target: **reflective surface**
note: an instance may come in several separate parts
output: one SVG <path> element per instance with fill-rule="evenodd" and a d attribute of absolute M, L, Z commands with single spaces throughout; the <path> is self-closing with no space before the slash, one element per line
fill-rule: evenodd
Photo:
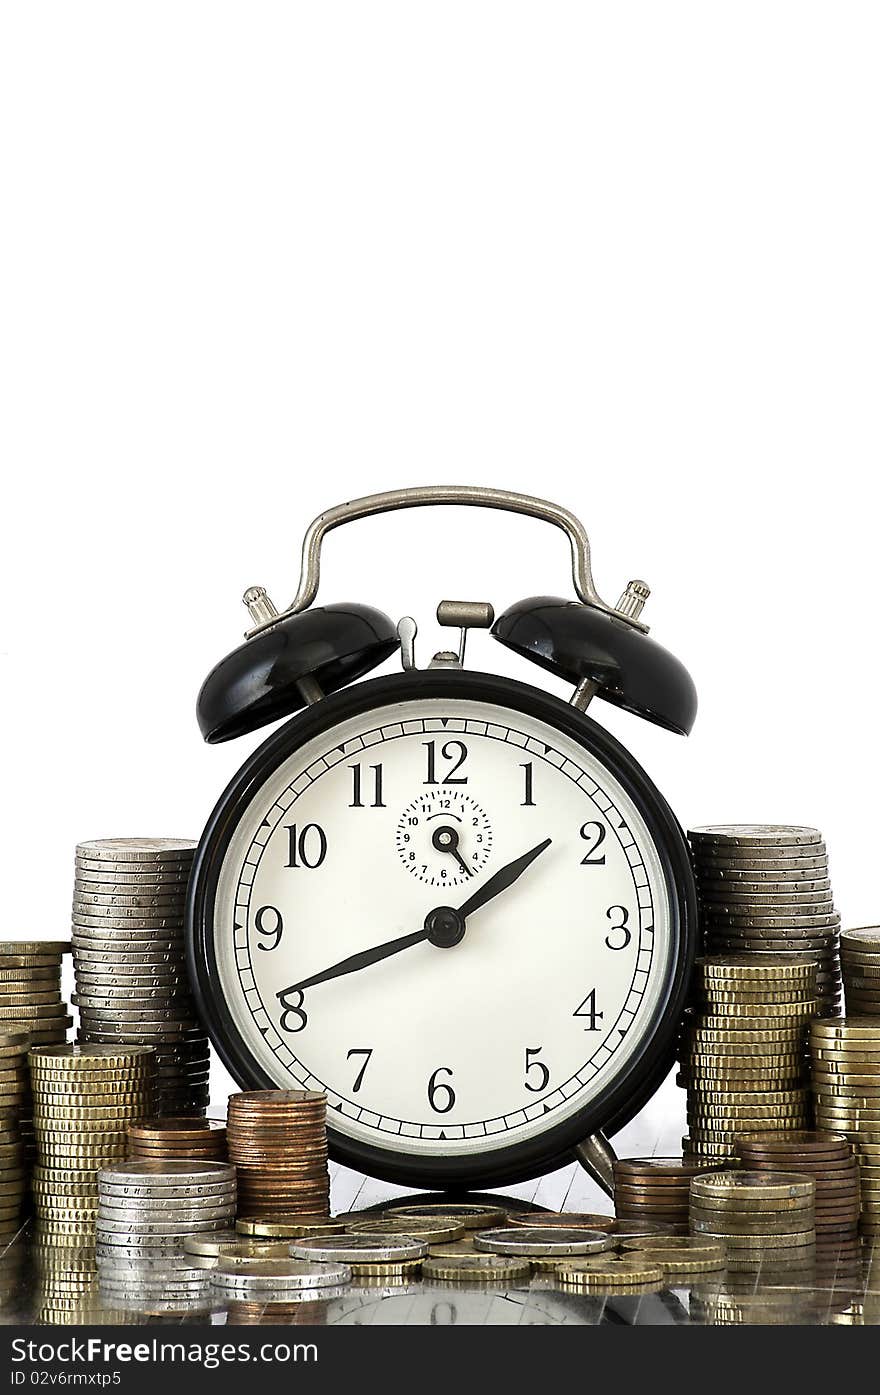
<path fill-rule="evenodd" d="M 862 1245 L 858 1251 L 821 1248 L 816 1263 L 795 1273 L 775 1272 L 698 1276 L 658 1292 L 624 1295 L 583 1295 L 562 1289 L 552 1275 L 538 1273 L 527 1282 L 495 1288 L 485 1285 L 415 1282 L 357 1281 L 343 1288 L 307 1291 L 277 1302 L 224 1300 L 212 1290 L 209 1271 L 153 1271 L 147 1279 L 132 1274 L 113 1280 L 99 1272 L 93 1248 L 53 1246 L 34 1241 L 26 1226 L 0 1254 L 0 1323 L 62 1325 L 166 1323 L 174 1324 L 415 1325 L 689 1325 L 781 1324 L 786 1325 L 880 1325 L 880 1254 Z"/>

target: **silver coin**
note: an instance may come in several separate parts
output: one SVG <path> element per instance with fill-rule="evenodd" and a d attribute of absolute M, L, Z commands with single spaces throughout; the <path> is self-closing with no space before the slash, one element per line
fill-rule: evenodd
<path fill-rule="evenodd" d="M 734 885 L 744 883 L 756 886 L 767 883 L 797 884 L 818 879 L 829 880 L 829 867 L 827 857 L 778 858 L 766 859 L 738 858 L 699 858 L 695 856 L 695 867 L 700 885 L 706 880 L 715 880 Z"/>
<path fill-rule="evenodd" d="M 216 1268 L 209 1273 L 212 1286 L 226 1293 L 246 1293 L 334 1286 L 349 1283 L 353 1273 L 346 1263 L 331 1261 L 317 1262 L 308 1256 L 303 1259 L 240 1259 L 220 1258 Z"/>
<path fill-rule="evenodd" d="M 78 858 L 74 865 L 74 876 L 88 876 L 90 872 L 112 881 L 121 876 L 154 877 L 177 877 L 180 881 L 189 876 L 192 869 L 192 862 L 133 862 L 129 859 L 121 858 L 114 863 L 108 858 Z"/>
<path fill-rule="evenodd" d="M 145 945 L 141 948 L 117 947 L 112 952 L 112 965 L 115 969 L 124 970 L 126 966 L 142 966 L 146 964 L 157 967 L 165 966 L 182 967 L 186 961 L 182 948 L 175 946 L 164 948 Z M 90 947 L 81 946 L 77 948 L 76 960 L 86 964 L 108 965 L 108 956 L 104 951 Z"/>
<path fill-rule="evenodd" d="M 138 860 L 160 858 L 193 858 L 198 846 L 197 841 L 190 839 L 163 837 L 113 837 L 78 842 L 76 849 L 76 856 L 107 858 L 125 857 Z"/>
<path fill-rule="evenodd" d="M 222 1224 L 228 1224 L 230 1213 L 226 1212 L 220 1219 L 198 1219 L 190 1221 L 180 1222 L 173 1220 L 161 1222 L 149 1220 L 119 1220 L 105 1219 L 98 1215 L 96 1223 L 96 1237 L 103 1240 L 112 1235 L 123 1235 L 130 1239 L 148 1236 L 177 1236 L 182 1239 L 187 1233 L 216 1229 Z"/>
<path fill-rule="evenodd" d="M 181 1018 L 186 1015 L 188 1020 L 193 1020 L 195 1010 L 190 994 L 174 991 L 170 993 L 161 991 L 145 992 L 132 990 L 126 993 L 117 992 L 105 995 L 80 992 L 71 995 L 71 1002 L 82 1010 L 93 1012 L 104 1012 L 112 1015 L 114 1020 L 133 1021 L 155 1021 L 164 1020 L 166 1014 Z M 139 1012 L 143 1015 L 140 1019 L 134 1015 Z M 125 1007 L 125 1016 L 120 1012 Z"/>
<path fill-rule="evenodd" d="M 158 1187 L 162 1185 L 180 1186 L 185 1183 L 202 1184 L 209 1182 L 234 1182 L 236 1177 L 235 1167 L 231 1164 L 211 1161 L 158 1161 L 132 1159 L 103 1169 L 98 1182 L 125 1184 L 143 1184 L 146 1178 L 150 1184 Z"/>
<path fill-rule="evenodd" d="M 604 1252 L 614 1247 L 614 1237 L 604 1232 L 587 1229 L 555 1227 L 512 1227 L 474 1233 L 474 1245 L 477 1250 L 500 1254 L 527 1256 L 554 1256 L 596 1254 Z"/>
<path fill-rule="evenodd" d="M 135 1229 L 157 1225 L 188 1225 L 193 1222 L 203 1222 L 223 1220 L 227 1222 L 235 1217 L 235 1197 L 231 1197 L 221 1205 L 185 1206 L 181 1202 L 168 1203 L 152 1208 L 133 1203 L 125 1206 L 112 1207 L 101 1196 L 97 1212 L 97 1223 L 102 1226 L 113 1223 Z"/>
<path fill-rule="evenodd" d="M 176 987 L 179 983 L 188 986 L 189 981 L 183 969 L 154 968 L 145 963 L 138 972 L 131 964 L 120 970 L 109 963 L 104 970 L 93 964 L 86 965 L 80 962 L 75 965 L 75 978 L 77 983 L 109 983 L 117 985 L 123 989 L 138 986 L 138 980 L 148 980 L 150 985 Z"/>
<path fill-rule="evenodd" d="M 121 901 L 118 895 L 91 895 L 75 892 L 72 903 L 74 915 L 81 914 L 86 920 L 90 917 L 122 921 L 149 919 L 159 916 L 175 916 L 182 918 L 185 912 L 185 897 L 182 893 L 163 895 L 149 895 L 136 898 L 129 897 L 127 902 Z"/>
<path fill-rule="evenodd" d="M 116 976 L 111 973 L 104 977 L 90 974 L 77 975 L 76 984 L 77 990 L 91 996 L 103 996 L 116 997 L 121 994 L 126 994 L 152 996 L 153 994 L 173 996 L 184 990 L 188 997 L 190 993 L 189 984 L 175 976 L 158 976 L 136 975 L 125 977 Z"/>
<path fill-rule="evenodd" d="M 90 861 L 77 863 L 74 876 L 74 889 L 91 887 L 104 888 L 110 891 L 128 886 L 141 888 L 168 887 L 186 887 L 190 874 L 190 868 L 184 865 L 179 869 L 154 869 L 150 867 L 139 870 L 131 865 L 115 865 Z"/>
<path fill-rule="evenodd" d="M 117 1235 L 104 1240 L 98 1240 L 95 1245 L 95 1253 L 100 1264 L 102 1260 L 117 1262 L 129 1260 L 169 1259 L 183 1254 L 182 1243 L 180 1237 L 150 1237 L 145 1242 L 137 1241 L 128 1241 Z"/>
<path fill-rule="evenodd" d="M 732 890 L 729 886 L 720 887 L 700 886 L 700 904 L 709 914 L 730 912 L 739 915 L 744 913 L 743 908 L 752 907 L 757 915 L 765 913 L 768 908 L 779 907 L 779 914 L 788 914 L 791 908 L 798 910 L 812 907 L 815 915 L 833 909 L 833 896 L 830 889 L 824 890 L 755 892 Z"/>
<path fill-rule="evenodd" d="M 815 828 L 792 825 L 747 824 L 735 825 L 720 825 L 698 826 L 688 830 L 688 838 L 692 843 L 701 847 L 708 845 L 714 846 L 720 844 L 724 846 L 747 847 L 809 846 L 822 843 L 822 834 Z"/>
<path fill-rule="evenodd" d="M 77 927 L 72 931 L 73 957 L 79 952 L 114 956 L 119 953 L 150 954 L 154 952 L 179 954 L 184 951 L 185 941 L 182 930 L 158 931 L 154 929 L 144 932 L 127 926 L 121 930 L 109 928 L 94 930 Z"/>
<path fill-rule="evenodd" d="M 291 1243 L 290 1252 L 294 1258 L 358 1264 L 389 1264 L 423 1259 L 428 1253 L 428 1245 L 417 1238 L 406 1235 L 374 1233 L 351 1233 L 342 1235 L 323 1237 L 304 1237 Z"/>
<path fill-rule="evenodd" d="M 167 891 L 135 890 L 121 891 L 90 891 L 74 889 L 74 905 L 92 905 L 97 910 L 88 912 L 89 915 L 103 915 L 103 912 L 117 910 L 128 916 L 132 911 L 136 916 L 141 909 L 150 910 L 157 905 L 173 905 L 184 905 L 188 894 L 181 888 Z"/>
<path fill-rule="evenodd" d="M 99 916 L 73 911 L 71 917 L 72 930 L 74 934 L 80 929 L 100 929 L 108 932 L 118 931 L 121 935 L 137 929 L 145 930 L 178 932 L 182 934 L 184 921 L 183 915 L 178 912 L 165 915 L 159 914 L 127 919 L 116 916 Z"/>
<path fill-rule="evenodd" d="M 102 1181 L 98 1184 L 100 1198 L 112 1204 L 123 1202 L 163 1205 L 173 1205 L 179 1201 L 188 1204 L 202 1199 L 211 1204 L 228 1200 L 236 1195 L 236 1182 L 193 1184 L 186 1186 L 164 1186 L 147 1190 L 147 1184 L 119 1184 Z"/>

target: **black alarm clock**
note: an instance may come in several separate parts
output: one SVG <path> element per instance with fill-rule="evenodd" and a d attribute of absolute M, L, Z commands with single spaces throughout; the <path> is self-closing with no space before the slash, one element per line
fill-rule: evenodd
<path fill-rule="evenodd" d="M 538 1175 L 578 1157 L 605 1186 L 612 1155 L 605 1139 L 637 1113 L 670 1069 L 696 947 L 696 896 L 686 843 L 672 811 L 635 759 L 584 710 L 598 696 L 676 732 L 688 733 L 696 714 L 695 687 L 680 662 L 650 638 L 640 616 L 649 588 L 631 581 L 616 608 L 602 602 L 592 582 L 588 537 L 575 516 L 556 505 L 507 491 L 443 486 L 397 490 L 347 503 L 319 516 L 305 534 L 300 592 L 280 614 L 260 587 L 244 595 L 255 628 L 209 675 L 198 698 L 198 721 L 207 742 L 222 742 L 291 715 L 247 760 L 218 802 L 199 845 L 190 886 L 187 919 L 189 965 L 201 1013 L 220 1057 L 243 1089 L 298 1088 L 326 1091 L 331 1156 L 345 1164 L 401 1184 L 449 1189 L 496 1186 Z M 321 543 L 328 531 L 355 518 L 422 505 L 475 505 L 530 515 L 563 529 L 571 542 L 575 598 L 536 597 L 516 603 L 496 619 L 489 603 L 442 601 L 437 619 L 460 629 L 459 646 L 416 668 L 414 620 L 399 622 L 361 602 L 316 606 Z M 570 703 L 509 677 L 464 670 L 466 633 L 485 626 L 503 645 L 573 684 Z M 399 651 L 401 672 L 358 682 Z"/>

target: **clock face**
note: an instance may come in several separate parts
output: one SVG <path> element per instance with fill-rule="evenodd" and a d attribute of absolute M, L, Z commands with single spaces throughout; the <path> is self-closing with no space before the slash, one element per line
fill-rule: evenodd
<path fill-rule="evenodd" d="M 297 722 L 288 727 L 290 750 L 278 742 L 267 772 L 247 781 L 223 836 L 206 917 L 214 995 L 223 1002 L 224 1036 L 252 1082 L 325 1090 L 332 1133 L 385 1158 L 458 1159 L 516 1148 L 580 1114 L 632 1067 L 664 1012 L 681 946 L 676 908 L 645 810 L 591 743 L 517 706 L 462 697 L 450 683 L 448 696 L 411 697 L 345 717 L 292 749 Z M 466 916 L 429 917 L 432 910 L 463 907 L 484 888 L 498 891 Z M 520 874 L 502 889 L 494 879 L 513 863 Z"/>

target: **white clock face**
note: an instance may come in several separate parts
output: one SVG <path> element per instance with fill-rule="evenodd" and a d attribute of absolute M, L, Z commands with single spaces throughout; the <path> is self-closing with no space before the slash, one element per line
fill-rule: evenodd
<path fill-rule="evenodd" d="M 583 1108 L 621 1073 L 653 1024 L 668 983 L 672 950 L 669 898 L 657 851 L 636 804 L 606 767 L 562 732 L 520 712 L 466 699 L 428 698 L 386 706 L 347 720 L 286 758 L 242 813 L 223 860 L 214 909 L 215 948 L 222 990 L 238 1032 L 252 1057 L 279 1086 L 326 1090 L 331 1127 L 359 1142 L 410 1155 L 469 1155 L 512 1145 L 541 1134 Z M 516 880 L 461 921 L 434 918 L 432 938 L 424 938 L 425 917 L 437 907 L 461 907 L 505 867 L 539 848 Z M 342 963 L 381 946 L 397 950 L 357 968 Z M 391 942 L 422 934 L 400 950 Z"/>

